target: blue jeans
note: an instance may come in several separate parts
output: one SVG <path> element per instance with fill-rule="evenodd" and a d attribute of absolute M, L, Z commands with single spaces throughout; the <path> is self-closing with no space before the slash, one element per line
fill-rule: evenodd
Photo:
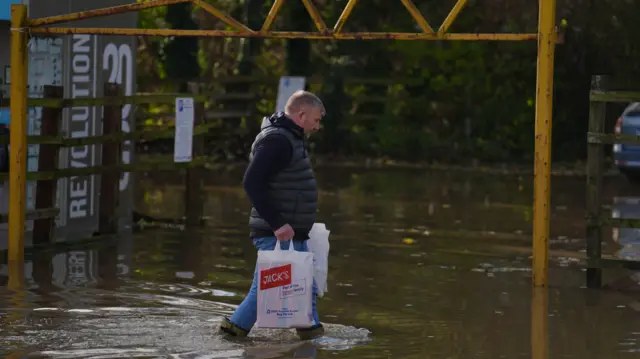
<path fill-rule="evenodd" d="M 257 284 L 259 283 L 257 265 L 255 266 L 253 282 L 248 294 L 240 305 L 235 311 L 230 319 L 232 323 L 245 330 L 250 331 L 254 325 L 257 319 Z M 275 237 L 263 237 L 252 240 L 257 250 L 274 250 L 275 246 L 278 241 Z M 294 240 L 296 241 L 281 242 L 281 249 L 285 250 L 289 249 L 289 243 L 293 243 L 295 251 L 308 252 L 307 241 Z M 313 287 L 312 304 L 314 326 L 319 325 L 320 321 L 316 309 L 317 286 L 314 279 Z"/>

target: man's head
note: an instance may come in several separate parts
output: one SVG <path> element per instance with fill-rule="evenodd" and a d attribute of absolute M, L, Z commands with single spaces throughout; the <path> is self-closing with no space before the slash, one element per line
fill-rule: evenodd
<path fill-rule="evenodd" d="M 295 123 L 302 128 L 306 134 L 309 134 L 318 131 L 320 128 L 320 121 L 325 114 L 325 109 L 323 103 L 317 96 L 310 92 L 300 90 L 294 93 L 288 100 L 285 106 L 285 114 Z"/>

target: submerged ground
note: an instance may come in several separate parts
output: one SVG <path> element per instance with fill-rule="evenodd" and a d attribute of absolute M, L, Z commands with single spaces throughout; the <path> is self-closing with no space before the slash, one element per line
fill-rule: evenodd
<path fill-rule="evenodd" d="M 221 318 L 240 302 L 249 285 L 256 255 L 247 238 L 247 201 L 239 184 L 241 173 L 212 174 L 207 187 L 206 228 L 188 232 L 173 228 L 148 229 L 110 245 L 51 253 L 42 253 L 30 258 L 26 268 L 27 292 L 0 288 L 0 354 L 8 357 L 101 358 L 458 358 L 635 358 L 640 350 L 640 295 L 613 289 L 594 291 L 584 289 L 584 272 L 579 259 L 584 249 L 584 177 L 554 177 L 553 182 L 551 287 L 534 295 L 531 288 L 530 253 L 532 217 L 530 177 L 419 170 L 369 170 L 355 169 L 322 169 L 317 172 L 322 189 L 320 218 L 332 232 L 328 294 L 319 301 L 320 316 L 329 328 L 325 338 L 301 344 L 291 332 L 256 330 L 248 341 L 228 341 L 218 337 L 214 330 Z M 138 178 L 136 210 L 155 217 L 179 217 L 183 212 L 181 179 L 155 175 Z M 640 212 L 640 205 L 629 200 L 640 196 L 640 189 L 619 178 L 607 179 L 606 202 L 618 197 L 614 212 Z M 606 281 L 633 290 L 635 285 L 628 272 L 607 270 Z M 636 232 L 622 231 L 613 236 L 631 244 L 624 248 L 625 256 L 635 253 Z M 611 241 L 612 231 L 605 229 L 605 253 L 619 254 L 622 247 Z M 6 274 L 6 267 L 1 267 L 0 278 Z"/>

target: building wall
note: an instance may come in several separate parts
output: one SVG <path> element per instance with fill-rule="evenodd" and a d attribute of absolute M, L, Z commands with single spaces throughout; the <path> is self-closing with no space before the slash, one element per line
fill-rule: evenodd
<path fill-rule="evenodd" d="M 0 0 L 0 96 L 8 97 L 8 85 L 6 82 L 5 68 L 9 65 L 10 59 L 10 33 L 9 33 L 11 14 L 11 4 L 24 4 L 29 6 L 31 0 Z M 4 123 L 8 121 L 8 111 L 0 109 L 0 123 Z"/>
<path fill-rule="evenodd" d="M 8 97 L 8 85 L 5 84 L 5 66 L 8 66 L 10 61 L 10 54 L 9 50 L 10 46 L 10 38 L 9 31 L 10 25 L 8 21 L 0 21 L 0 96 L 4 97 Z"/>

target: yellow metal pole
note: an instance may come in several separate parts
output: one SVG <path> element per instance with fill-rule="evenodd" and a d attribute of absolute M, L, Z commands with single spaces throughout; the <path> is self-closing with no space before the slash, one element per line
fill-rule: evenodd
<path fill-rule="evenodd" d="M 11 5 L 11 52 L 10 56 L 11 74 L 10 97 L 10 139 L 9 152 L 10 160 L 9 185 L 8 247 L 8 261 L 22 263 L 24 256 L 24 233 L 26 202 L 26 189 L 27 111 L 27 7 L 23 5 Z"/>
<path fill-rule="evenodd" d="M 273 24 L 277 15 L 279 12 L 281 8 L 284 3 L 284 0 L 275 0 L 265 20 L 261 29 L 261 32 L 268 32 Z"/>
<path fill-rule="evenodd" d="M 7 288 L 15 292 L 19 292 L 23 290 L 25 283 L 24 262 L 14 261 L 8 261 L 8 279 Z"/>
<path fill-rule="evenodd" d="M 554 63 L 554 56 L 556 40 L 555 24 L 556 12 L 556 0 L 539 0 L 537 80 L 535 124 L 535 139 L 533 229 L 533 283 L 535 287 L 548 285 L 548 250 L 550 219 L 550 202 L 552 130 L 553 81 Z"/>
<path fill-rule="evenodd" d="M 32 27 L 57 24 L 62 23 L 81 20 L 96 17 L 110 16 L 125 13 L 163 6 L 167 6 L 180 3 L 193 2 L 190 0 L 150 0 L 152 1 L 137 2 L 132 4 L 128 4 L 111 7 L 65 14 L 47 17 L 32 19 L 29 23 Z"/>
<path fill-rule="evenodd" d="M 326 32 L 327 28 L 326 24 L 323 19 L 322 16 L 311 0 L 302 0 L 305 7 L 315 24 L 318 31 L 321 32 Z"/>
<path fill-rule="evenodd" d="M 549 302 L 548 288 L 534 288 L 532 292 L 531 311 L 531 359 L 549 359 Z"/>
<path fill-rule="evenodd" d="M 420 27 L 424 33 L 432 33 L 434 32 L 432 28 L 427 21 L 420 12 L 412 0 L 401 0 L 401 1 L 412 17 Z"/>
<path fill-rule="evenodd" d="M 9 313 L 6 318 L 6 322 L 9 324 L 23 319 L 23 313 L 22 309 L 26 308 L 26 301 L 24 267 L 24 262 L 12 261 L 8 261 L 8 279 L 7 288 L 10 292 L 10 296 L 8 301 L 9 307 L 13 309 Z"/>
<path fill-rule="evenodd" d="M 236 29 L 240 31 L 252 32 L 254 31 L 230 16 L 212 5 L 205 2 L 201 0 L 192 0 L 193 4 L 198 6 L 204 9 L 208 13 L 222 21 L 229 26 Z"/>
<path fill-rule="evenodd" d="M 442 34 L 434 33 L 369 32 L 338 33 L 334 31 L 334 33 L 281 31 L 264 31 L 266 30 L 248 32 L 244 31 L 206 30 L 152 29 L 114 28 L 78 28 L 56 27 L 40 27 L 30 29 L 32 34 L 83 34 L 106 35 L 137 36 L 179 36 L 212 37 L 247 38 L 253 37 L 266 38 L 291 39 L 329 40 L 396 40 L 411 41 L 415 40 L 448 41 L 515 41 L 536 40 L 539 35 L 535 33 L 446 33 Z M 272 25 L 265 20 L 263 27 Z"/>
<path fill-rule="evenodd" d="M 357 3 L 358 0 L 349 0 L 335 24 L 333 29 L 336 34 L 341 32 L 343 28 L 353 9 Z"/>
<path fill-rule="evenodd" d="M 443 22 L 438 31 L 439 34 L 443 34 L 446 33 L 457 17 L 466 4 L 468 0 L 458 0 L 452 9 Z"/>

